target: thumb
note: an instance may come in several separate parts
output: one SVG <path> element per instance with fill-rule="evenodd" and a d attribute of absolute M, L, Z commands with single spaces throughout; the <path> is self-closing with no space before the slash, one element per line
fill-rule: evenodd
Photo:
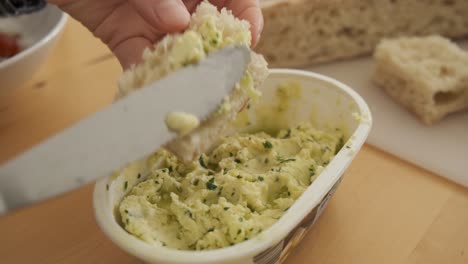
<path fill-rule="evenodd" d="M 170 33 L 184 30 L 188 25 L 190 21 L 190 15 L 182 0 L 130 0 L 131 4 L 148 24 L 161 33 Z"/>

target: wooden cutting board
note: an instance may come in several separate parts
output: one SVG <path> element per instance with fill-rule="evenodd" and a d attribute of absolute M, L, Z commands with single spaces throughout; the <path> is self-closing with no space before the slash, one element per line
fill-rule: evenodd
<path fill-rule="evenodd" d="M 374 68 L 372 57 L 365 57 L 352 60 L 321 65 L 308 68 L 309 70 L 330 76 L 339 80 L 353 88 L 366 100 L 372 111 L 374 123 L 368 142 L 377 147 L 412 163 L 468 187 L 468 112 L 451 115 L 439 123 L 432 126 L 425 126 L 412 114 L 396 103 L 382 90 L 371 83 L 370 78 Z M 468 40 L 459 44 L 468 51 Z"/>

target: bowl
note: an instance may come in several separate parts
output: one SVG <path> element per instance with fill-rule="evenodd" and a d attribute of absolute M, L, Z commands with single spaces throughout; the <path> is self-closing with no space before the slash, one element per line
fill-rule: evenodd
<path fill-rule="evenodd" d="M 261 89 L 263 95 L 259 101 L 247 110 L 250 120 L 250 125 L 238 128 L 238 130 L 248 130 L 260 126 L 271 128 L 284 128 L 296 125 L 302 121 L 309 121 L 318 128 L 326 129 L 340 127 L 345 133 L 346 141 L 345 145 L 316 179 L 282 217 L 273 225 L 255 237 L 241 243 L 228 247 L 214 250 L 200 251 L 186 251 L 150 245 L 129 234 L 120 226 L 116 217 L 117 212 L 116 208 L 125 194 L 123 186 L 125 180 L 130 187 L 136 184 L 137 180 L 129 181 L 130 177 L 137 178 L 138 169 L 133 171 L 135 175 L 127 173 L 124 178 L 122 175 L 110 176 L 97 182 L 95 186 L 93 201 L 97 223 L 110 240 L 126 252 L 148 263 L 274 263 L 281 262 L 301 240 L 306 232 L 320 215 L 338 186 L 346 169 L 354 158 L 367 138 L 371 127 L 371 116 L 368 106 L 360 96 L 349 87 L 337 81 L 322 75 L 298 70 L 276 69 L 270 71 L 270 75 Z M 259 115 L 257 110 L 274 107 L 275 102 L 274 98 L 277 87 L 287 81 L 299 82 L 302 87 L 302 96 L 291 103 L 283 117 L 265 118 Z M 143 164 L 139 160 L 131 166 L 137 168 Z"/>
<path fill-rule="evenodd" d="M 18 87 L 31 78 L 37 71 L 45 60 L 61 32 L 62 32 L 67 19 L 67 15 L 53 5 L 47 5 L 45 8 L 38 12 L 27 15 L 15 17 L 0 18 L 0 32 L 8 33 L 19 34 L 20 38 L 20 43 L 22 50 L 17 54 L 0 62 L 0 94 L 5 93 L 13 89 Z"/>

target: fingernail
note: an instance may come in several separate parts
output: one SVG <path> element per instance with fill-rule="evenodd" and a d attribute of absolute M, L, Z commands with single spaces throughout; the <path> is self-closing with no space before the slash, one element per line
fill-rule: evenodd
<path fill-rule="evenodd" d="M 254 47 L 260 42 L 261 37 L 261 33 L 262 32 L 258 33 L 256 37 L 256 41 Z"/>
<path fill-rule="evenodd" d="M 161 21 L 164 25 L 168 31 L 179 31 L 185 29 L 190 20 L 190 15 L 182 1 L 165 0 L 167 1 L 160 1 L 158 6 L 157 4 L 155 12 L 159 14 L 158 15 Z"/>

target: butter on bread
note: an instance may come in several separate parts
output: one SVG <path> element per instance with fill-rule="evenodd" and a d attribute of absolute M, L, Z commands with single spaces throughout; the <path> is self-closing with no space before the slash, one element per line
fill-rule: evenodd
<path fill-rule="evenodd" d="M 233 15 L 231 11 L 225 9 L 219 10 L 207 1 L 202 1 L 193 14 L 188 28 L 180 34 L 171 34 L 167 35 L 150 49 L 145 50 L 142 63 L 125 71 L 119 81 L 119 92 L 116 98 L 120 98 L 145 85 L 152 83 L 185 66 L 195 64 L 210 54 L 227 46 L 236 45 L 245 45 L 250 46 L 251 42 L 250 24 L 246 21 L 240 20 Z M 192 161 L 208 150 L 218 137 L 222 135 L 228 127 L 228 123 L 235 118 L 236 114 L 249 99 L 253 99 L 260 94 L 255 88 L 260 86 L 268 75 L 267 63 L 261 55 L 252 52 L 250 63 L 244 77 L 230 95 L 226 95 L 228 100 L 223 104 L 218 112 L 201 121 L 200 125 L 188 134 L 182 135 L 168 143 L 165 148 L 172 152 L 185 161 Z M 174 109 L 175 113 L 181 109 Z"/>
<path fill-rule="evenodd" d="M 429 36 L 425 37 L 406 37 L 384 40 L 377 46 L 374 56 L 376 63 L 376 69 L 372 80 L 387 92 L 396 101 L 414 113 L 426 124 L 430 125 L 440 120 L 451 113 L 468 109 L 468 53 L 449 40 L 439 36 Z"/>

